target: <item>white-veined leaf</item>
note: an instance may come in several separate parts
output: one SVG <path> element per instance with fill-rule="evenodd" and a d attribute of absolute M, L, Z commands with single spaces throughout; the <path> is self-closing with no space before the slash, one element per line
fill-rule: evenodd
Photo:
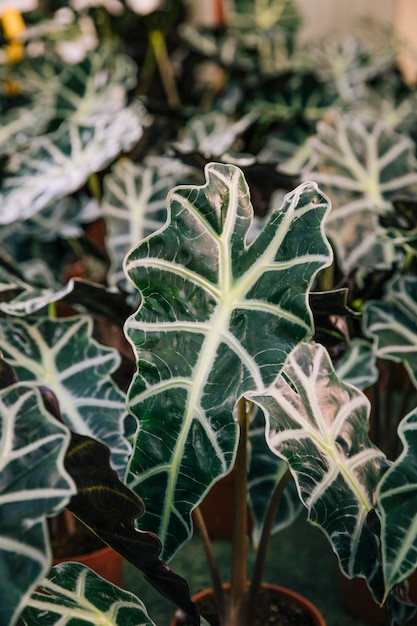
<path fill-rule="evenodd" d="M 33 382 L 47 387 L 53 391 L 57 397 L 64 422 L 75 432 L 90 436 L 103 442 L 110 448 L 112 465 L 122 478 L 124 473 L 130 449 L 123 433 L 123 424 L 125 417 L 125 401 L 123 393 L 116 388 L 109 375 L 119 366 L 120 355 L 117 351 L 99 344 L 92 338 L 92 318 L 81 316 L 57 320 L 39 317 L 31 320 L 17 318 L 0 320 L 0 347 L 5 359 L 15 370 L 19 380 Z"/>
<path fill-rule="evenodd" d="M 142 602 L 133 594 L 116 586 L 105 580 L 88 568 L 78 563 L 62 563 L 52 568 L 50 573 L 39 586 L 41 593 L 35 593 L 29 601 L 27 609 L 23 612 L 22 617 L 25 626 L 37 626 L 41 623 L 45 626 L 75 626 L 75 624 L 90 624 L 96 626 L 155 626 L 148 614 Z"/>
<path fill-rule="evenodd" d="M 50 567 L 51 556 L 47 530 L 47 517 L 63 508 L 75 491 L 73 481 L 64 469 L 63 463 L 64 453 L 69 443 L 69 433 L 66 427 L 55 420 L 46 410 L 37 391 L 25 384 L 14 384 L 0 392 L 0 579 L 0 611 L 2 624 L 13 625 L 31 593 Z"/>
<path fill-rule="evenodd" d="M 106 166 L 123 151 L 129 150 L 138 140 L 142 133 L 140 113 L 133 107 L 123 109 L 108 118 L 103 118 L 94 125 L 82 127 L 64 123 L 56 132 L 36 138 L 27 149 L 15 155 L 8 167 L 9 175 L 4 178 L 0 196 L 0 223 L 5 224 L 21 219 L 28 219 L 55 201 L 79 189 L 85 182 L 90 174 L 98 172 Z"/>
<path fill-rule="evenodd" d="M 370 442 L 368 435 L 369 401 L 360 391 L 338 379 L 327 352 L 321 345 L 303 343 L 293 350 L 278 380 L 263 396 L 251 394 L 250 398 L 263 408 L 267 421 L 267 441 L 277 455 L 286 460 L 297 483 L 299 494 L 309 513 L 309 520 L 326 533 L 338 557 L 342 571 L 349 577 L 362 576 L 366 578 L 377 600 L 381 601 L 384 593 L 381 567 L 378 562 L 379 539 L 367 524 L 368 515 L 376 505 L 376 487 L 388 465 L 385 455 Z"/>
<path fill-rule="evenodd" d="M 247 186 L 241 171 L 233 165 L 209 164 L 206 168 L 207 183 L 202 186 L 179 186 L 168 195 L 168 221 L 162 229 L 142 242 L 126 259 L 126 272 L 141 292 L 141 304 L 136 314 L 126 322 L 126 332 L 137 356 L 138 370 L 128 394 L 129 408 L 141 420 L 134 452 L 129 468 L 128 483 L 144 500 L 147 511 L 139 523 L 156 532 L 164 544 L 165 556 L 172 555 L 191 532 L 190 516 L 192 508 L 200 501 L 212 483 L 232 468 L 237 440 L 233 409 L 238 398 L 247 391 L 260 390 L 272 383 L 293 346 L 313 332 L 307 293 L 317 272 L 330 262 L 331 251 L 323 234 L 322 220 L 328 208 L 327 202 L 313 182 L 302 185 L 285 197 L 282 207 L 274 209 L 261 233 L 249 244 L 247 240 L 253 217 Z"/>
<path fill-rule="evenodd" d="M 107 227 L 107 246 L 111 260 L 109 282 L 114 285 L 121 285 L 126 289 L 131 289 L 132 285 L 127 280 L 123 271 L 123 260 L 127 253 L 143 238 L 161 227 L 166 218 L 166 196 L 170 188 L 177 184 L 189 169 L 179 161 L 166 157 L 149 157 L 141 164 L 136 164 L 126 158 L 119 159 L 113 167 L 110 173 L 104 177 L 102 207 Z"/>
<path fill-rule="evenodd" d="M 312 158 L 303 175 L 306 179 L 314 179 L 329 196 L 332 202 L 332 209 L 326 224 L 326 232 L 334 244 L 341 268 L 347 275 L 356 270 L 366 274 L 376 268 L 391 268 L 397 256 L 394 244 L 384 236 L 384 231 L 379 218 L 393 211 L 391 201 L 396 195 L 415 194 L 417 190 L 417 167 L 414 152 L 414 144 L 409 137 L 396 133 L 379 121 L 356 112 L 342 117 L 334 112 L 332 123 L 319 122 L 317 136 L 311 139 Z"/>

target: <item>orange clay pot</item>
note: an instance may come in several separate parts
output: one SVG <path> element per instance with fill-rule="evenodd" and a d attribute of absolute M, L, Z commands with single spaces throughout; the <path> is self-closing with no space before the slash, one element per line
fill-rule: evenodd
<path fill-rule="evenodd" d="M 324 618 L 318 609 L 310 601 L 299 594 L 289 589 L 270 583 L 262 583 L 262 589 L 270 591 L 279 598 L 282 598 L 295 604 L 308 613 L 314 626 L 327 626 Z M 206 589 L 192 596 L 192 600 L 198 604 L 200 604 L 209 597 L 213 595 L 213 589 Z M 170 626 L 181 626 L 183 613 L 179 609 L 176 613 L 172 621 Z M 223 585 L 224 589 L 230 589 L 230 584 Z M 202 611 L 202 615 L 204 616 L 204 611 Z"/>
<path fill-rule="evenodd" d="M 104 547 L 92 552 L 83 555 L 60 558 L 53 560 L 53 565 L 64 562 L 76 561 L 77 562 L 85 565 L 110 582 L 114 583 L 118 586 L 122 586 L 123 570 L 123 560 L 121 556 L 111 548 L 105 545 Z"/>

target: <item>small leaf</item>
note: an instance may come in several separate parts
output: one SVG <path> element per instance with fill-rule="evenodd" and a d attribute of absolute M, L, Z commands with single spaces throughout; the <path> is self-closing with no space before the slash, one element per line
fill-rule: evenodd
<path fill-rule="evenodd" d="M 334 112 L 332 122 L 319 122 L 317 136 L 311 139 L 312 158 L 304 171 L 303 178 L 314 179 L 329 196 L 332 202 L 332 209 L 326 224 L 326 232 L 334 244 L 342 271 L 347 275 L 358 270 L 364 275 L 377 268 L 391 268 L 396 259 L 397 253 L 392 242 L 384 237 L 384 231 L 379 219 L 393 211 L 392 202 L 397 194 L 415 195 L 417 188 L 417 169 L 414 154 L 414 144 L 408 136 L 397 133 L 382 123 L 357 112 L 343 116 Z"/>
<path fill-rule="evenodd" d="M 348 577 L 361 576 L 366 578 L 377 601 L 381 601 L 384 595 L 382 572 L 378 559 L 379 540 L 369 527 L 367 517 L 376 505 L 376 488 L 388 465 L 385 455 L 370 442 L 368 435 L 369 401 L 359 390 L 342 382 L 337 378 L 329 357 L 321 345 L 303 343 L 293 351 L 275 385 L 262 396 L 254 394 L 251 399 L 261 406 L 266 414 L 268 443 L 278 456 L 286 460 L 298 485 L 299 494 L 309 513 L 309 520 L 325 532 L 338 557 L 341 569 Z"/>
<path fill-rule="evenodd" d="M 133 286 L 127 281 L 122 268 L 123 260 L 127 253 L 143 238 L 162 226 L 166 217 L 166 196 L 170 188 L 179 182 L 181 177 L 190 169 L 177 160 L 165 157 L 149 157 L 141 164 L 136 164 L 126 158 L 119 159 L 109 174 L 105 176 L 102 207 L 106 219 L 107 235 L 107 246 L 111 260 L 109 280 L 112 285 L 120 285 L 125 289 L 133 290 Z"/>
<path fill-rule="evenodd" d="M 122 110 L 94 125 L 76 126 L 70 123 L 62 124 L 56 132 L 37 137 L 27 149 L 15 155 L 8 167 L 8 176 L 4 177 L 0 197 L 1 206 L 0 215 L 0 224 L 7 224 L 18 219 L 28 219 L 46 207 L 64 196 L 76 191 L 86 182 L 89 175 L 98 172 L 106 166 L 122 152 L 130 149 L 142 135 L 141 119 L 138 111 L 131 107 Z"/>

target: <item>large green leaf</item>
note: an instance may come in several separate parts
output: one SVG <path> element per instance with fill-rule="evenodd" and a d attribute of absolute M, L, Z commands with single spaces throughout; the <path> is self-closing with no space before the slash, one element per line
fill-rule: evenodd
<path fill-rule="evenodd" d="M 67 626 L 71 626 L 92 624 L 96 626 L 155 626 L 148 614 L 142 602 L 133 594 L 114 585 L 100 577 L 93 571 L 78 563 L 63 563 L 53 567 L 48 577 L 44 579 L 39 587 L 42 593 L 34 593 L 22 615 L 22 619 L 25 626 Z"/>
<path fill-rule="evenodd" d="M 181 186 L 171 191 L 168 200 L 169 218 L 164 228 L 143 241 L 126 259 L 126 271 L 141 292 L 142 302 L 136 314 L 127 320 L 126 331 L 137 356 L 138 370 L 128 394 L 129 409 L 140 419 L 134 454 L 129 466 L 128 483 L 144 499 L 147 512 L 143 518 L 143 527 L 154 530 L 164 543 L 165 554 L 171 556 L 191 532 L 190 513 L 214 481 L 232 469 L 238 434 L 233 412 L 237 399 L 250 390 L 262 390 L 273 382 L 292 347 L 312 333 L 312 320 L 306 294 L 318 270 L 329 263 L 331 252 L 324 238 L 321 222 L 329 205 L 314 183 L 304 184 L 286 196 L 282 207 L 273 211 L 266 226 L 249 246 L 246 238 L 254 215 L 247 186 L 240 169 L 231 165 L 209 164 L 206 168 L 207 183 L 202 186 Z"/>
<path fill-rule="evenodd" d="M 69 433 L 66 427 L 56 421 L 45 408 L 38 392 L 30 386 L 19 383 L 10 386 L 0 392 L 0 574 L 1 581 L 0 590 L 1 622 L 6 625 L 13 625 L 31 593 L 50 567 L 51 556 L 47 530 L 47 517 L 63 508 L 75 490 L 74 483 L 64 469 L 63 461 L 66 448 L 69 443 Z"/>
<path fill-rule="evenodd" d="M 108 117 L 102 117 L 94 123 L 80 127 L 70 123 L 63 123 L 56 132 L 36 138 L 28 148 L 15 155 L 8 165 L 8 175 L 4 178 L 0 195 L 0 223 L 5 224 L 21 219 L 27 219 L 59 199 L 79 189 L 86 181 L 89 175 L 103 169 L 123 151 L 129 150 L 142 136 L 141 113 L 137 108 L 129 106 Z"/>
<path fill-rule="evenodd" d="M 347 274 L 358 270 L 365 275 L 376 268 L 391 268 L 396 258 L 395 245 L 389 240 L 384 240 L 384 229 L 380 222 L 381 218 L 393 212 L 392 200 L 396 196 L 415 195 L 417 188 L 417 164 L 414 154 L 415 146 L 409 137 L 397 133 L 380 121 L 366 115 L 355 112 L 344 116 L 334 113 L 332 121 L 319 123 L 317 136 L 310 143 L 312 154 L 311 162 L 306 166 L 304 176 L 317 182 L 332 201 L 332 210 L 326 223 L 326 232 L 333 241 L 341 268 Z"/>
<path fill-rule="evenodd" d="M 415 410 L 403 420 L 398 429 L 399 435 L 404 446 L 403 452 L 384 477 L 378 489 L 378 501 L 380 508 L 382 521 L 381 537 L 385 579 L 387 590 L 413 573 L 417 566 L 417 421 L 417 410 Z"/>
<path fill-rule="evenodd" d="M 67 319 L 59 319 L 35 318 L 31 323 L 25 319 L 0 319 L 0 346 L 5 359 L 15 370 L 19 380 L 28 381 L 50 388 L 56 395 L 61 409 L 64 422 L 75 432 L 87 435 L 99 440 L 110 447 L 113 467 L 123 476 L 129 452 L 129 446 L 123 435 L 123 424 L 125 416 L 125 401 L 123 393 L 117 389 L 109 376 L 119 365 L 120 358 L 117 351 L 98 344 L 92 337 L 92 319 L 87 317 L 75 317 Z"/>
<path fill-rule="evenodd" d="M 359 390 L 340 381 L 334 371 L 330 358 L 324 348 L 318 344 L 303 343 L 293 351 L 275 385 L 262 395 L 255 395 L 251 398 L 262 407 L 266 415 L 268 443 L 278 456 L 286 460 L 297 483 L 299 494 L 309 513 L 309 520 L 323 529 L 337 554 L 342 571 L 349 577 L 362 576 L 366 578 L 377 600 L 381 601 L 384 595 L 382 571 L 378 561 L 379 540 L 368 523 L 368 517 L 376 505 L 376 487 L 388 465 L 385 455 L 370 442 L 368 435 L 369 401 Z"/>
<path fill-rule="evenodd" d="M 417 388 L 417 278 L 413 276 L 403 276 L 392 280 L 388 285 L 384 298 L 380 300 L 372 300 L 367 303 L 364 308 L 363 328 L 368 335 L 374 339 L 374 351 L 377 357 L 397 361 L 402 361 L 407 369 L 414 384 Z"/>

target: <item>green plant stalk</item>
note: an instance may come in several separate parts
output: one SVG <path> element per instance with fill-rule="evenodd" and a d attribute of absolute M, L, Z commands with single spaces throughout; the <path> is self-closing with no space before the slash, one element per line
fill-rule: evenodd
<path fill-rule="evenodd" d="M 246 398 L 241 397 L 237 405 L 237 419 L 239 430 L 239 435 L 235 467 L 233 497 L 233 525 L 231 579 L 230 606 L 228 608 L 230 612 L 230 624 L 244 623 L 239 618 L 239 613 L 242 618 L 243 602 L 247 586 L 247 472 L 248 460 L 247 456 L 249 433 L 249 415 Z"/>
<path fill-rule="evenodd" d="M 101 200 L 102 195 L 100 181 L 98 176 L 95 172 L 88 177 L 88 186 L 89 190 L 94 198 L 99 201 Z"/>
<path fill-rule="evenodd" d="M 154 54 L 169 105 L 173 107 L 181 107 L 181 102 L 173 75 L 172 69 L 168 54 L 164 37 L 160 30 L 152 30 L 149 35 L 149 39 L 152 50 Z"/>
<path fill-rule="evenodd" d="M 247 606 L 247 626 L 251 626 L 255 624 L 255 614 L 258 594 L 261 584 L 271 536 L 274 519 L 284 490 L 291 475 L 289 468 L 285 465 L 281 476 L 278 481 L 269 503 L 262 528 L 261 536 L 257 550 L 251 581 L 248 593 Z"/>
<path fill-rule="evenodd" d="M 193 512 L 193 519 L 195 526 L 199 533 L 202 541 L 210 574 L 217 611 L 220 621 L 224 619 L 225 609 L 225 596 L 218 566 L 214 554 L 211 541 L 207 529 L 201 509 L 197 506 Z"/>

